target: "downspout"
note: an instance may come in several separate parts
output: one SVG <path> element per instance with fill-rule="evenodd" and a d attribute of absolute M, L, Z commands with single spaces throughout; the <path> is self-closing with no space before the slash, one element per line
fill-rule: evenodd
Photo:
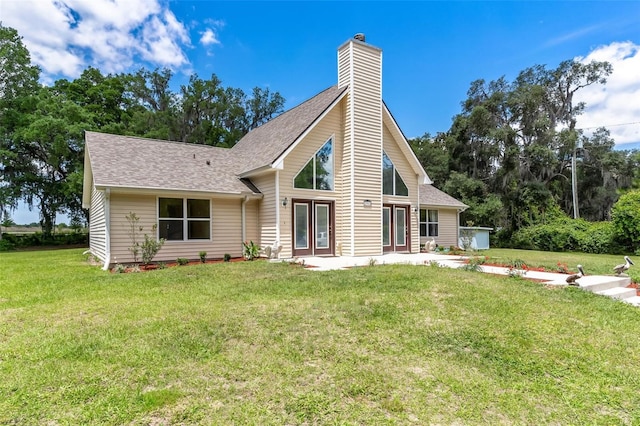
<path fill-rule="evenodd" d="M 106 188 L 105 193 L 105 246 L 105 263 L 102 269 L 106 271 L 109 269 L 111 255 L 110 238 L 110 188 Z"/>
<path fill-rule="evenodd" d="M 246 242 L 246 205 L 248 201 L 249 196 L 245 196 L 243 200 L 242 199 L 241 210 L 241 216 L 242 236 L 242 242 Z"/>

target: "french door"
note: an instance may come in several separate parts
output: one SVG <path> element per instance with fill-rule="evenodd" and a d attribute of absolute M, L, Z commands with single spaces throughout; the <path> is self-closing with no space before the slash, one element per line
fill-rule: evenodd
<path fill-rule="evenodd" d="M 334 204 L 332 201 L 298 200 L 292 200 L 293 210 L 293 218 L 292 222 L 293 230 L 292 234 L 293 256 L 326 255 L 334 255 Z"/>
<path fill-rule="evenodd" d="M 383 244 L 383 252 L 394 252 L 409 251 L 410 244 L 409 207 L 397 205 L 383 205 L 382 218 Z"/>

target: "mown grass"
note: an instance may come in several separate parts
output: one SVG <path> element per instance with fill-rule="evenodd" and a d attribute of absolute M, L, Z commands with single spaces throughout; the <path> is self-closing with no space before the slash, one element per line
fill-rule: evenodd
<path fill-rule="evenodd" d="M 270 264 L 264 261 L 179 267 L 142 273 L 110 274 L 85 263 L 80 250 L 0 253 L 0 424 L 557 424 L 637 424 L 640 420 L 640 338 L 635 328 L 640 314 L 638 308 L 572 288 L 552 290 L 528 281 L 428 266 L 390 265 L 356 268 L 346 271 L 319 272 L 285 264 Z"/>
<path fill-rule="evenodd" d="M 560 253 L 529 250 L 505 249 L 490 249 L 476 252 L 480 255 L 489 256 L 489 261 L 504 262 L 510 262 L 516 260 L 523 260 L 528 266 L 535 267 L 543 267 L 547 270 L 552 271 L 557 271 L 559 263 L 566 266 L 572 271 L 577 272 L 577 265 L 582 264 L 587 275 L 612 275 L 614 266 L 625 262 L 622 255 L 592 254 L 576 252 L 564 252 Z M 633 255 L 629 257 L 634 261 L 635 265 L 630 268 L 627 273 L 636 282 L 640 282 L 640 258 Z"/>

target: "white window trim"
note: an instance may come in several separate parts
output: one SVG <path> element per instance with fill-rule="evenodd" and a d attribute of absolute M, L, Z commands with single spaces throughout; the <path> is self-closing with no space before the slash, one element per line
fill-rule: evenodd
<path fill-rule="evenodd" d="M 383 149 L 383 160 L 385 155 L 389 160 L 392 166 L 392 188 L 393 194 L 382 194 L 388 196 L 409 197 L 409 188 L 406 184 L 405 180 L 402 176 L 400 172 L 396 167 L 395 164 L 389 155 Z M 407 189 L 407 195 L 402 195 L 397 193 L 396 188 L 396 173 L 397 173 Z M 384 173 L 384 160 L 381 164 Z"/>
<path fill-rule="evenodd" d="M 156 238 L 160 239 L 160 220 L 174 220 L 176 221 L 181 220 L 183 223 L 183 240 L 166 239 L 165 242 L 171 244 L 176 243 L 210 242 L 213 240 L 212 213 L 213 206 L 212 205 L 212 200 L 207 198 L 171 196 L 164 196 L 162 197 L 158 196 L 156 200 L 156 223 L 157 227 L 156 232 Z M 183 207 L 183 218 L 161 218 L 159 213 L 159 201 L 161 198 L 168 199 L 181 199 Z M 209 218 L 187 218 L 187 200 L 205 200 L 209 202 Z M 188 239 L 188 225 L 189 221 L 204 221 L 209 222 L 209 239 Z"/>
<path fill-rule="evenodd" d="M 292 188 L 298 190 L 303 190 L 320 191 L 324 193 L 330 192 L 334 192 L 336 187 L 335 182 L 335 151 L 336 147 L 335 140 L 335 134 L 333 134 L 315 151 L 310 159 L 306 162 L 303 165 L 293 177 Z M 316 165 L 315 163 L 317 154 L 330 140 L 332 143 L 332 150 L 331 154 L 332 158 L 332 175 L 333 179 L 332 186 L 333 189 L 329 190 L 316 189 Z M 302 171 L 309 163 L 309 162 L 313 162 L 313 188 L 300 188 L 295 186 L 295 181 L 297 177 Z"/>
<path fill-rule="evenodd" d="M 419 220 L 419 230 L 423 224 L 425 225 L 426 233 L 426 235 L 419 235 L 422 237 L 438 237 L 439 235 L 439 210 L 437 209 L 421 208 L 420 211 L 424 210 L 425 211 L 426 221 L 423 221 Z M 430 235 L 429 230 L 429 225 L 432 224 L 438 225 L 438 235 Z M 429 211 L 436 211 L 438 214 L 438 221 L 433 222 L 429 220 Z"/>

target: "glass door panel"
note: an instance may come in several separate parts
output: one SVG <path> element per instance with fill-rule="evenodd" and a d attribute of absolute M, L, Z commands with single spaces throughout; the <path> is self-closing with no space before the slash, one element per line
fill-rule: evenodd
<path fill-rule="evenodd" d="M 395 208 L 395 246 L 406 246 L 406 225 L 405 208 Z"/>
<path fill-rule="evenodd" d="M 315 233 L 316 237 L 315 246 L 318 249 L 329 249 L 329 238 L 330 234 L 329 229 L 329 205 L 325 204 L 315 204 Z"/>
<path fill-rule="evenodd" d="M 309 213 L 308 204 L 304 203 L 294 203 L 294 247 L 296 250 L 309 249 Z"/>
<path fill-rule="evenodd" d="M 394 234 L 395 251 L 409 251 L 409 241 L 408 222 L 409 214 L 408 216 L 409 208 L 406 206 L 394 206 L 394 224 L 393 228 Z"/>
<path fill-rule="evenodd" d="M 391 216 L 391 208 L 384 205 L 382 213 L 382 231 L 383 251 L 393 251 L 392 242 L 392 238 L 391 233 L 392 229 Z"/>

